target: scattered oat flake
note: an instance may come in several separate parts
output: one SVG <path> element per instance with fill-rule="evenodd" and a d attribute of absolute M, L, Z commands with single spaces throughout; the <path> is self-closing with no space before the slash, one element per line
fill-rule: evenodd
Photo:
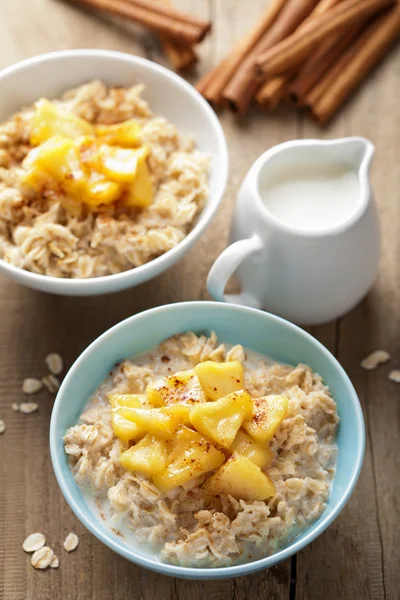
<path fill-rule="evenodd" d="M 50 373 L 54 375 L 58 375 L 62 373 L 63 369 L 63 360 L 61 356 L 57 353 L 51 353 L 47 355 L 45 359 L 45 363 Z"/>
<path fill-rule="evenodd" d="M 21 412 L 25 414 L 30 414 L 36 411 L 39 407 L 37 403 L 31 402 L 25 402 L 20 404 L 19 408 L 20 412 Z"/>
<path fill-rule="evenodd" d="M 42 378 L 43 383 L 50 393 L 57 393 L 58 390 L 60 386 L 60 382 L 56 376 L 50 373 Z"/>
<path fill-rule="evenodd" d="M 55 555 L 54 555 L 52 560 L 50 564 L 50 567 L 53 568 L 58 568 L 59 566 L 59 560 L 57 556 Z"/>
<path fill-rule="evenodd" d="M 70 552 L 76 549 L 79 543 L 79 539 L 77 535 L 75 533 L 71 532 L 67 536 L 63 544 L 64 548 L 67 552 Z"/>
<path fill-rule="evenodd" d="M 4 432 L 6 430 L 6 426 L 4 420 L 2 419 L 0 419 L 0 434 Z"/>
<path fill-rule="evenodd" d="M 25 552 L 34 552 L 42 548 L 45 544 L 45 537 L 42 533 L 33 533 L 28 536 L 23 543 L 22 547 Z"/>
<path fill-rule="evenodd" d="M 396 383 L 400 383 L 400 370 L 392 370 L 389 374 L 389 379 L 394 382 Z"/>
<path fill-rule="evenodd" d="M 376 350 L 370 354 L 361 361 L 361 367 L 367 370 L 374 370 L 377 366 L 386 362 L 390 359 L 389 353 L 383 350 Z"/>
<path fill-rule="evenodd" d="M 43 386 L 42 382 L 38 379 L 34 378 L 25 378 L 22 385 L 22 390 L 24 394 L 30 395 L 36 393 L 40 390 L 41 390 Z"/>
<path fill-rule="evenodd" d="M 54 553 L 52 549 L 46 546 L 44 546 L 38 550 L 32 555 L 31 559 L 31 563 L 34 568 L 39 569 L 45 569 L 50 566 L 54 556 Z"/>
<path fill-rule="evenodd" d="M 18 403 L 14 402 L 12 404 L 12 410 L 16 412 L 20 411 L 19 410 L 19 406 Z"/>

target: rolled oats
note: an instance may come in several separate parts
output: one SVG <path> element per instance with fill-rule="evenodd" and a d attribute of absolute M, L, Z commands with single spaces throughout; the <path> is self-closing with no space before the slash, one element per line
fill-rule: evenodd
<path fill-rule="evenodd" d="M 19 407 L 18 403 L 14 402 L 12 404 L 12 409 L 14 412 L 18 412 L 19 411 Z"/>
<path fill-rule="evenodd" d="M 0 419 L 0 434 L 4 433 L 6 429 L 6 425 L 3 419 Z"/>
<path fill-rule="evenodd" d="M 22 546 L 24 551 L 29 553 L 33 553 L 41 548 L 45 545 L 45 536 L 41 533 L 32 533 L 25 539 Z"/>
<path fill-rule="evenodd" d="M 394 382 L 396 383 L 400 383 L 400 370 L 392 370 L 389 374 L 389 379 Z"/>
<path fill-rule="evenodd" d="M 50 393 L 57 393 L 60 387 L 60 382 L 56 376 L 50 373 L 42 378 L 42 381 L 44 385 Z"/>
<path fill-rule="evenodd" d="M 390 359 L 389 353 L 383 350 L 376 350 L 371 353 L 367 356 L 361 361 L 361 367 L 367 370 L 373 370 L 377 368 L 377 366 L 386 362 Z"/>
<path fill-rule="evenodd" d="M 50 567 L 53 568 L 58 568 L 59 566 L 59 560 L 57 556 L 55 555 L 54 555 L 52 560 L 50 564 Z"/>
<path fill-rule="evenodd" d="M 67 552 L 71 552 L 76 549 L 79 543 L 79 539 L 77 535 L 72 532 L 67 535 L 67 536 L 63 544 L 64 548 Z"/>
<path fill-rule="evenodd" d="M 25 402 L 20 404 L 19 408 L 20 412 L 21 412 L 25 414 L 30 414 L 36 411 L 39 407 L 37 403 L 31 402 Z"/>
<path fill-rule="evenodd" d="M 22 386 L 22 390 L 24 394 L 30 395 L 36 393 L 42 389 L 43 385 L 41 381 L 39 379 L 35 378 L 26 378 L 23 382 Z"/>
<path fill-rule="evenodd" d="M 63 369 L 63 361 L 61 356 L 57 353 L 51 353 L 47 355 L 45 359 L 45 363 L 50 373 L 54 375 L 58 375 L 62 373 Z"/>
<path fill-rule="evenodd" d="M 230 348 L 219 345 L 215 333 L 208 338 L 191 333 L 175 336 L 144 355 L 120 363 L 91 398 L 77 425 L 69 428 L 63 439 L 71 470 L 78 484 L 106 492 L 111 526 L 114 517 L 121 518 L 134 533 L 137 541 L 161 551 L 160 560 L 187 566 L 225 566 L 234 563 L 250 543 L 254 559 L 270 553 L 292 535 L 317 519 L 325 510 L 335 469 L 336 447 L 334 442 L 338 421 L 336 404 L 320 377 L 304 364 L 296 366 L 273 364 L 252 353 L 246 353 L 240 345 Z M 276 495 L 265 502 L 246 502 L 221 493 L 219 498 L 206 500 L 202 485 L 209 475 L 205 474 L 165 493 L 155 487 L 152 480 L 143 474 L 124 470 L 118 457 L 128 446 L 116 437 L 113 430 L 108 393 L 144 393 L 148 384 L 171 374 L 190 369 L 202 360 L 210 360 L 210 356 L 220 362 L 231 360 L 245 361 L 245 387 L 253 398 L 274 394 L 285 394 L 289 400 L 288 413 L 269 444 L 275 458 L 267 472 L 276 487 Z M 107 521 L 102 508 L 98 506 L 100 517 Z"/>
<path fill-rule="evenodd" d="M 52 549 L 46 546 L 42 546 L 39 550 L 35 551 L 31 558 L 31 562 L 32 566 L 36 569 L 45 569 L 50 566 L 54 556 L 54 553 Z"/>

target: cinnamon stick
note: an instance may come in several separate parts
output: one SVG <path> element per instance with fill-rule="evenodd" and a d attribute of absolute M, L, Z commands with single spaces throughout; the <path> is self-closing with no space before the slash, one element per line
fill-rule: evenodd
<path fill-rule="evenodd" d="M 329 69 L 359 35 L 361 27 L 356 28 L 352 28 L 347 32 L 339 32 L 332 34 L 313 52 L 300 69 L 296 77 L 288 86 L 288 92 L 293 103 L 298 106 L 305 106 L 307 94 L 315 87 Z"/>
<path fill-rule="evenodd" d="M 168 38 L 164 35 L 159 35 L 163 50 L 171 64 L 176 71 L 184 71 L 190 68 L 198 62 L 198 56 L 192 47 L 179 45 Z"/>
<path fill-rule="evenodd" d="M 361 36 L 335 64 L 325 77 L 329 84 L 326 90 L 310 108 L 312 116 L 321 124 L 326 124 L 333 116 L 345 101 L 389 50 L 396 40 L 400 39 L 400 5 L 396 3 L 396 6 L 373 22 Z"/>
<path fill-rule="evenodd" d="M 191 45 L 200 42 L 210 30 L 211 26 L 210 22 L 203 21 L 169 7 L 147 0 L 72 0 L 75 2 L 87 6 L 108 12 L 111 14 L 126 18 L 141 24 L 182 44 Z"/>
<path fill-rule="evenodd" d="M 210 71 L 197 82 L 196 87 L 199 92 L 211 103 L 216 105 L 220 103 L 222 92 L 229 81 L 241 63 L 258 42 L 275 20 L 287 0 L 272 0 L 261 17 L 258 24 L 242 39 L 234 47 L 225 59 L 216 67 Z"/>
<path fill-rule="evenodd" d="M 287 75 L 278 75 L 266 81 L 257 92 L 256 97 L 258 104 L 264 108 L 267 108 L 271 110 L 277 107 L 285 95 L 288 89 L 288 83 L 292 78 L 294 74 L 294 71 L 290 71 Z M 297 31 L 301 30 L 308 23 L 317 16 L 322 14 L 343 0 L 321 0 L 310 14 L 300 25 L 296 30 Z"/>
<path fill-rule="evenodd" d="M 288 83 L 292 78 L 294 74 L 294 71 L 290 71 L 287 75 L 280 75 L 266 81 L 257 92 L 256 96 L 256 100 L 263 108 L 273 109 L 277 107 L 287 92 L 288 88 Z M 331 8 L 343 0 L 321 0 L 310 14 L 300 25 L 296 31 L 300 30 L 313 19 Z"/>
<path fill-rule="evenodd" d="M 258 55 L 276 44 L 294 31 L 298 26 L 311 12 L 315 7 L 319 0 L 288 0 L 284 5 L 278 16 L 271 26 L 260 39 L 240 65 L 236 72 L 225 88 L 222 95 L 223 99 L 236 111 L 241 114 L 247 110 L 248 106 L 260 84 L 255 75 L 254 68 L 254 63 L 255 59 Z"/>
<path fill-rule="evenodd" d="M 159 37 L 163 50 L 173 67 L 177 71 L 182 71 L 190 68 L 199 60 L 194 50 L 191 46 L 186 46 L 180 45 L 166 37 L 162 33 Z M 160 0 L 167 6 L 172 6 L 171 0 Z"/>
<path fill-rule="evenodd" d="M 287 92 L 288 80 L 292 76 L 280 75 L 266 81 L 258 91 L 255 97 L 258 104 L 264 108 L 267 108 L 271 110 L 276 108 Z"/>
<path fill-rule="evenodd" d="M 330 34 L 341 29 L 355 25 L 379 12 L 383 8 L 394 4 L 394 0 L 343 0 L 340 4 L 316 18 L 300 31 L 296 32 L 267 50 L 262 52 L 256 61 L 256 68 L 261 75 L 269 77 L 283 73 L 291 68 L 295 67 L 322 41 Z"/>

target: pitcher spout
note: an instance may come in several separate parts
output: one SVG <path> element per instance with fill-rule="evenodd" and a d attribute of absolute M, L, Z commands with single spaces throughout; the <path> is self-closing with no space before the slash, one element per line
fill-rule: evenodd
<path fill-rule="evenodd" d="M 355 170 L 359 173 L 360 181 L 367 180 L 369 175 L 370 166 L 375 152 L 375 147 L 373 143 L 365 138 L 361 137 L 350 137 L 342 140 L 344 157 L 350 162 Z"/>

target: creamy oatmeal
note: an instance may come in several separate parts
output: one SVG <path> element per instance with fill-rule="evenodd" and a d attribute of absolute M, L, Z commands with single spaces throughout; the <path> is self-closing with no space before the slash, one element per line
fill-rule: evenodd
<path fill-rule="evenodd" d="M 219 343 L 214 333 L 209 337 L 187 333 L 167 340 L 154 350 L 119 364 L 91 398 L 77 425 L 67 431 L 64 438 L 65 447 L 75 479 L 116 534 L 123 536 L 126 530 L 132 531 L 137 542 L 158 553 L 162 561 L 185 566 L 223 566 L 258 558 L 273 553 L 321 515 L 326 506 L 335 469 L 336 451 L 335 438 L 338 421 L 335 402 L 319 376 L 305 365 L 290 366 L 274 363 L 239 346 L 229 347 Z"/>
<path fill-rule="evenodd" d="M 15 266 L 45 275 L 70 278 L 87 278 L 113 274 L 139 266 L 170 250 L 185 237 L 193 225 L 207 198 L 208 157 L 196 149 L 192 140 L 184 138 L 173 125 L 162 116 L 153 115 L 150 106 L 140 97 L 144 86 L 138 85 L 128 88 L 107 88 L 101 81 L 94 81 L 67 92 L 60 100 L 52 101 L 41 99 L 0 125 L 0 258 Z"/>

